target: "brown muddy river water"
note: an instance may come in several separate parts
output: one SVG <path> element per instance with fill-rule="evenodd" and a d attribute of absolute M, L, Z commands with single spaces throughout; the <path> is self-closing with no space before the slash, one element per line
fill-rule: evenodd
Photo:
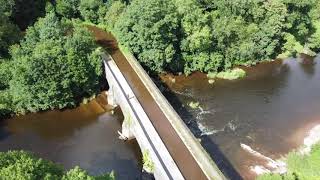
<path fill-rule="evenodd" d="M 257 152 L 263 156 L 274 159 L 279 159 L 290 151 L 301 146 L 310 129 L 320 124 L 320 55 L 313 60 L 305 57 L 259 64 L 250 68 L 244 68 L 247 72 L 247 78 L 232 81 L 222 80 L 216 80 L 214 84 L 209 84 L 206 75 L 199 73 L 195 73 L 187 77 L 183 76 L 164 75 L 160 77 L 166 87 L 162 89 L 164 94 L 196 136 L 200 139 L 202 144 L 229 179 L 254 179 L 257 175 L 250 169 L 258 165 L 268 169 L 264 158 L 257 156 Z M 61 164 L 68 169 L 78 165 L 92 174 L 97 175 L 114 170 L 118 179 L 141 179 L 141 154 L 136 142 L 124 142 L 118 139 L 117 131 L 121 129 L 121 123 L 123 117 L 119 108 L 113 115 L 106 107 L 101 97 L 75 109 L 70 110 L 45 112 L 15 117 L 11 119 L 0 121 L 0 151 L 17 150 L 21 149 L 31 151 L 39 156 Z M 100 44 L 111 52 L 113 58 L 121 59 L 119 51 L 114 49 L 115 41 L 112 36 L 106 36 L 103 31 L 91 28 Z M 189 102 L 199 102 L 200 106 L 196 108 L 189 107 Z"/>
<path fill-rule="evenodd" d="M 88 170 L 90 174 L 97 175 L 108 172 L 114 171 L 118 179 L 135 179 L 139 178 L 141 170 L 141 156 L 138 145 L 135 141 L 131 142 L 124 142 L 118 139 L 118 135 L 117 131 L 121 129 L 120 122 L 123 118 L 120 110 L 116 110 L 113 115 L 101 102 L 103 99 L 99 98 L 90 102 L 75 109 L 60 111 L 54 111 L 32 114 L 28 114 L 24 116 L 20 116 L 7 120 L 1 122 L 0 129 L 0 151 L 17 150 L 28 150 L 43 158 L 51 160 L 62 165 L 67 169 L 73 168 L 75 166 L 79 166 L 84 169 Z"/>
<path fill-rule="evenodd" d="M 221 80 L 217 80 L 213 85 L 209 84 L 206 75 L 199 73 L 195 73 L 189 77 L 181 76 L 163 75 L 161 78 L 171 91 L 165 91 L 164 93 L 183 119 L 197 136 L 201 137 L 203 145 L 216 162 L 231 179 L 254 179 L 255 174 L 249 169 L 256 165 L 265 165 L 262 159 L 242 148 L 240 144 L 245 144 L 253 150 L 273 159 L 277 159 L 294 149 L 302 145 L 304 137 L 308 135 L 308 131 L 314 126 L 320 123 L 320 57 L 315 58 L 313 61 L 305 57 L 294 59 L 295 58 L 267 63 L 263 63 L 251 68 L 245 68 L 248 76 L 244 79 L 231 81 Z M 191 102 L 200 102 L 200 108 L 192 109 L 187 105 Z"/>

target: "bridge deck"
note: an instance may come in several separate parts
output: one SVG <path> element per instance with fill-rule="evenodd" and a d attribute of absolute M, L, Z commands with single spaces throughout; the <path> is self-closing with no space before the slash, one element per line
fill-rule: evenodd
<path fill-rule="evenodd" d="M 179 136 L 163 112 L 147 89 L 144 85 L 142 81 L 133 69 L 117 46 L 116 41 L 112 35 L 101 30 L 97 28 L 92 27 L 90 28 L 95 35 L 97 41 L 109 52 L 131 87 L 137 98 L 141 104 L 160 136 L 181 172 L 186 179 L 199 180 L 207 178 L 192 155 Z"/>

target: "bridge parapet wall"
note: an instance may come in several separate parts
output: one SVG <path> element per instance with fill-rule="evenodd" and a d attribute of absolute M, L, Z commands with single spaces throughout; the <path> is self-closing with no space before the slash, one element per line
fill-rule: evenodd
<path fill-rule="evenodd" d="M 122 137 L 129 139 L 136 138 L 142 152 L 148 154 L 152 162 L 152 167 L 149 167 L 149 171 L 151 169 L 156 179 L 172 179 L 177 180 L 184 179 L 179 169 L 172 158 L 154 127 L 133 92 L 129 85 L 110 55 L 103 55 L 106 77 L 109 84 L 108 99 L 108 104 L 115 106 L 119 105 L 122 110 L 124 117 L 124 121 L 122 127 Z"/>
<path fill-rule="evenodd" d="M 174 109 L 163 95 L 158 88 L 133 55 L 129 53 L 123 53 L 129 63 L 141 80 L 153 98 L 167 118 L 172 126 L 175 130 L 178 135 L 188 149 L 190 153 L 198 164 L 205 175 L 207 179 L 221 180 L 226 178 L 212 159 L 192 133 Z"/>

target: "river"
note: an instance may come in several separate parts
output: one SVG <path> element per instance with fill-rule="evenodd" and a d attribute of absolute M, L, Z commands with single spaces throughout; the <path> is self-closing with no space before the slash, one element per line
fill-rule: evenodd
<path fill-rule="evenodd" d="M 226 80 L 216 80 L 214 84 L 209 84 L 206 75 L 202 73 L 194 73 L 187 77 L 183 75 L 177 76 L 166 74 L 159 77 L 162 82 L 161 88 L 164 94 L 192 131 L 201 141 L 201 143 L 225 174 L 231 179 L 253 179 L 257 176 L 251 169 L 257 165 L 267 167 L 264 159 L 242 147 L 247 147 L 269 158 L 278 159 L 292 150 L 301 146 L 310 129 L 320 123 L 320 56 L 314 60 L 302 56 L 302 58 L 290 59 L 261 63 L 253 67 L 243 67 L 248 75 L 243 79 L 230 81 Z M 96 175 L 114 170 L 119 179 L 138 179 L 141 175 L 141 155 L 136 141 L 124 142 L 119 140 L 117 131 L 121 129 L 121 121 L 123 117 L 118 108 L 113 115 L 102 100 L 106 97 L 101 97 L 86 104 L 82 104 L 78 108 L 61 111 L 51 111 L 19 116 L 0 122 L 0 151 L 19 149 L 31 151 L 39 156 L 61 164 L 68 169 L 78 165 Z M 97 42 L 110 52 L 114 58 L 120 58 L 120 52 L 115 48 L 116 42 L 112 36 L 96 28 L 89 28 L 94 32 Z M 189 107 L 189 102 L 199 102 L 200 106 L 196 108 Z"/>
<path fill-rule="evenodd" d="M 313 60 L 305 56 L 294 59 L 278 60 L 271 62 L 261 63 L 254 67 L 244 67 L 247 73 L 247 77 L 243 79 L 231 81 L 225 80 L 216 80 L 214 84 L 209 84 L 206 75 L 201 73 L 195 73 L 187 77 L 183 75 L 179 76 L 175 76 L 168 74 L 160 77 L 165 87 L 164 94 L 193 132 L 202 140 L 202 144 L 220 167 L 232 179 L 254 179 L 257 175 L 251 170 L 255 165 L 260 165 L 267 168 L 264 159 L 242 147 L 248 147 L 257 152 L 273 159 L 277 159 L 303 144 L 304 137 L 307 136 L 311 128 L 320 123 L 320 56 Z M 188 106 L 189 102 L 199 102 L 200 106 L 194 109 Z"/>
<path fill-rule="evenodd" d="M 124 142 L 118 139 L 118 135 L 117 131 L 121 129 L 121 121 L 123 117 L 120 109 L 116 109 L 113 115 L 106 105 L 106 96 L 99 95 L 98 97 L 87 104 L 81 104 L 78 108 L 60 111 L 56 110 L 47 112 L 33 113 L 22 116 L 17 116 L 1 122 L 0 127 L 0 151 L 17 150 L 25 150 L 30 151 L 43 158 L 51 160 L 62 165 L 67 169 L 73 168 L 75 166 L 79 166 L 93 175 L 99 175 L 108 172 L 114 171 L 118 179 L 138 179 L 141 175 L 141 155 L 137 141 Z"/>

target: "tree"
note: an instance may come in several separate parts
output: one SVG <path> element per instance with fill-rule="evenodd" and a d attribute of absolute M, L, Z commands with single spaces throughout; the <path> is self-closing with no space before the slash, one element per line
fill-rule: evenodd
<path fill-rule="evenodd" d="M 113 2 L 106 17 L 106 23 L 108 27 L 114 30 L 116 36 L 120 43 L 128 48 L 148 70 L 155 72 L 167 71 L 176 72 L 183 70 L 187 74 L 197 71 L 213 73 L 231 68 L 236 65 L 251 65 L 262 61 L 276 58 L 279 54 L 292 55 L 302 52 L 312 54 L 320 49 L 320 28 L 319 11 L 320 3 L 316 0 L 278 0 L 274 1 L 262 0 L 250 0 L 246 1 L 240 0 L 229 1 L 221 0 L 176 0 L 172 1 L 164 0 L 154 0 L 150 1 L 140 0 L 134 0 L 126 7 L 117 1 Z M 119 17 L 113 17 L 110 13 L 119 14 Z M 114 27 L 111 25 L 116 22 Z"/>
<path fill-rule="evenodd" d="M 80 4 L 80 0 L 56 0 L 56 9 L 57 13 L 63 16 L 63 17 L 70 18 L 76 18 L 80 17 L 80 13 L 78 9 L 78 8 Z"/>
<path fill-rule="evenodd" d="M 12 18 L 15 24 L 17 24 L 21 30 L 25 30 L 29 25 L 33 25 L 36 21 L 38 17 L 41 17 L 45 15 L 45 11 L 47 0 L 15 0 L 15 7 L 13 11 Z"/>
<path fill-rule="evenodd" d="M 14 6 L 14 1 L 12 0 L 0 0 L 1 5 L 0 8 L 0 61 L 2 57 L 3 58 L 8 57 L 8 50 L 11 45 L 17 42 L 20 38 L 20 33 L 18 27 L 10 21 L 10 17 L 12 13 L 12 10 Z"/>
<path fill-rule="evenodd" d="M 60 109 L 67 107 L 72 107 L 79 103 L 83 97 L 89 97 L 96 93 L 99 89 L 99 78 L 102 73 L 101 64 L 100 52 L 97 47 L 91 34 L 85 29 L 81 27 L 73 27 L 73 29 L 69 29 L 61 24 L 60 20 L 56 17 L 54 13 L 50 13 L 44 18 L 40 18 L 38 22 L 32 27 L 28 28 L 25 38 L 21 43 L 20 46 L 16 46 L 12 49 L 11 53 L 13 61 L 12 78 L 9 83 L 13 106 L 15 112 L 22 113 L 30 111 L 33 112 L 57 108 Z"/>
<path fill-rule="evenodd" d="M 0 180 L 11 180 L 15 179 L 24 180 L 41 180 L 86 180 L 114 180 L 115 178 L 113 174 L 105 174 L 101 176 L 96 176 L 98 177 L 88 175 L 88 172 L 77 167 L 74 168 L 66 172 L 63 170 L 62 166 L 53 163 L 53 162 L 36 157 L 34 154 L 28 152 L 22 151 L 11 151 L 7 152 L 0 152 Z"/>
<path fill-rule="evenodd" d="M 106 6 L 103 1 L 104 0 L 80 0 L 79 10 L 84 20 L 90 22 L 97 24 L 105 17 L 106 11 L 107 11 Z"/>
<path fill-rule="evenodd" d="M 29 153 L 22 151 L 10 151 L 7 153 L 0 152 L 0 179 L 5 180 L 19 179 L 23 180 L 40 179 L 50 180 L 48 179 L 57 180 L 62 177 L 63 171 L 62 167 L 56 165 L 49 161 L 37 158 L 33 155 Z"/>
<path fill-rule="evenodd" d="M 179 49 L 178 38 L 177 34 L 178 34 L 179 23 L 177 11 L 175 11 L 175 7 L 171 0 L 136 0 L 131 3 L 122 14 L 116 24 L 114 30 L 119 42 L 129 48 L 138 58 L 142 65 L 155 72 L 160 72 L 164 70 L 170 70 L 177 71 L 181 70 L 180 65 L 178 49 Z"/>
<path fill-rule="evenodd" d="M 108 29 L 113 30 L 114 28 L 115 23 L 119 20 L 119 18 L 124 11 L 126 7 L 126 4 L 120 1 L 116 1 L 112 3 L 110 3 L 110 7 L 108 9 L 104 18 L 102 22 L 104 25 L 105 23 L 108 28 Z"/>

